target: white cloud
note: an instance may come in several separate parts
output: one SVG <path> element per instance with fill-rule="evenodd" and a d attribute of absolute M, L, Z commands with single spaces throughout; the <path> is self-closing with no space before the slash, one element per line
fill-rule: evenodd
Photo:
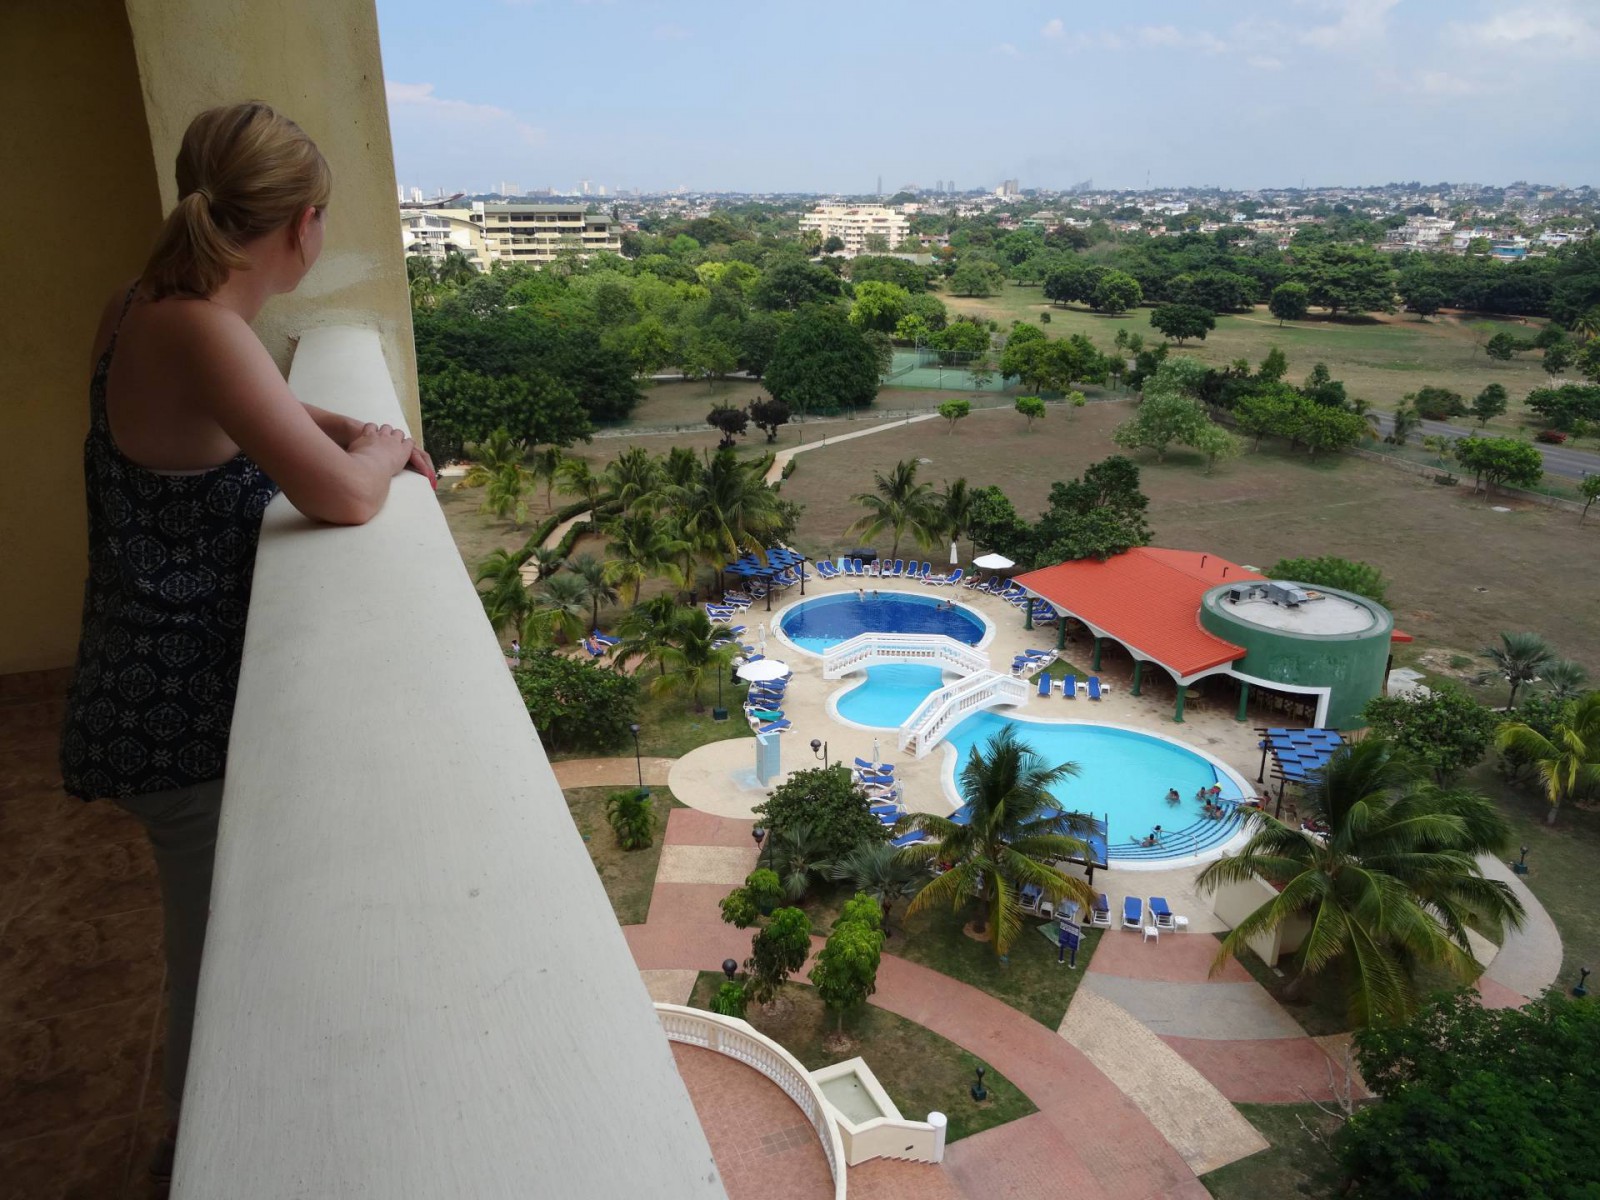
<path fill-rule="evenodd" d="M 1479 24 L 1452 24 L 1451 33 L 1470 46 L 1494 53 L 1529 52 L 1545 57 L 1586 58 L 1600 56 L 1600 25 L 1591 17 L 1559 3 L 1552 3 L 1535 7 L 1525 7 L 1497 13 Z"/>
<path fill-rule="evenodd" d="M 1316 0 L 1315 7 L 1338 14 L 1331 23 L 1315 26 L 1300 33 L 1300 40 L 1306 44 L 1323 49 L 1342 49 L 1363 47 L 1383 40 L 1386 35 L 1388 14 L 1400 0 Z"/>
<path fill-rule="evenodd" d="M 1021 53 L 1017 47 L 1010 43 L 1001 43 L 993 48 L 992 52 L 1008 57 L 1014 58 L 1018 58 L 1022 57 Z"/>
<path fill-rule="evenodd" d="M 1042 36 L 1048 38 L 1060 38 L 1064 35 L 1065 29 L 1064 22 L 1059 18 L 1053 18 L 1044 25 L 1040 31 Z"/>
<path fill-rule="evenodd" d="M 527 145 L 539 145 L 545 141 L 544 131 L 523 121 L 510 111 L 499 106 L 482 104 L 437 96 L 432 83 L 405 83 L 385 80 L 386 96 L 391 110 L 408 108 L 427 113 L 453 123 L 478 126 L 499 125 L 512 131 Z"/>
<path fill-rule="evenodd" d="M 1427 95 L 1440 96 L 1458 96 L 1470 94 L 1478 90 L 1472 83 L 1460 77 L 1444 71 L 1425 70 L 1417 73 L 1412 80 L 1412 89 Z"/>
<path fill-rule="evenodd" d="M 1285 64 L 1281 59 L 1268 55 L 1254 55 L 1247 59 L 1247 64 L 1259 70 L 1272 71 L 1282 70 Z"/>
<path fill-rule="evenodd" d="M 1183 36 L 1175 26 L 1170 25 L 1142 27 L 1136 31 L 1136 36 L 1141 44 L 1153 46 L 1175 46 L 1181 44 L 1183 40 Z"/>
<path fill-rule="evenodd" d="M 1141 27 L 1134 31 L 1134 37 L 1141 45 L 1153 47 L 1178 48 L 1192 48 L 1208 54 L 1225 53 L 1229 47 L 1222 39 L 1207 31 L 1187 33 L 1171 25 Z"/>

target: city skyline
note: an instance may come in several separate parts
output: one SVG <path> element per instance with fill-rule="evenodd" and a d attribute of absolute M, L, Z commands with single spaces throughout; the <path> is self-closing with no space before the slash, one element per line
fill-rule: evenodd
<path fill-rule="evenodd" d="M 870 5 L 855 13 L 846 39 L 804 33 L 802 13 L 710 3 L 682 7 L 626 0 L 464 0 L 444 23 L 418 0 L 378 0 L 397 173 L 406 186 L 491 191 L 501 180 L 520 180 L 528 191 L 603 180 L 609 193 L 674 190 L 872 195 L 881 175 L 886 196 L 907 181 L 929 188 L 946 176 L 986 190 L 1014 178 L 1025 188 L 1064 189 L 1091 177 L 1100 188 L 1362 186 L 1401 180 L 1590 184 L 1600 137 L 1586 119 L 1589 80 L 1600 61 L 1600 15 L 1567 0 L 1535 6 L 1498 0 L 1303 0 L 1287 5 L 1221 0 L 1199 11 L 1176 0 L 1150 0 L 1132 21 L 1090 14 L 1060 0 L 980 13 L 943 1 Z M 954 28 L 960 37 L 922 36 Z"/>

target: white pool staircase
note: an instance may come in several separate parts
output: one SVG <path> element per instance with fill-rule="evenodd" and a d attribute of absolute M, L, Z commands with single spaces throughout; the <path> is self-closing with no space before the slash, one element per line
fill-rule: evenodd
<path fill-rule="evenodd" d="M 967 644 L 945 635 L 881 632 L 865 632 L 832 647 L 823 655 L 823 675 L 825 679 L 837 679 L 849 673 L 878 665 L 908 663 L 931 665 L 968 675 L 989 670 L 990 662 L 986 654 Z"/>
<path fill-rule="evenodd" d="M 918 759 L 925 757 L 939 741 L 967 716 L 976 711 L 1003 705 L 1017 706 L 1027 704 L 1029 687 L 1025 680 L 986 669 L 930 693 L 900 728 L 898 744 L 900 749 Z"/>

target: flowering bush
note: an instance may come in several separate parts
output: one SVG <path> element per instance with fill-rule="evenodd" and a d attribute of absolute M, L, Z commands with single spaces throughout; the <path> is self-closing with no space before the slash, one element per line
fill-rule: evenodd
<path fill-rule="evenodd" d="M 1546 429 L 1538 432 L 1535 436 L 1538 442 L 1558 445 L 1567 441 L 1568 433 L 1558 430 Z"/>

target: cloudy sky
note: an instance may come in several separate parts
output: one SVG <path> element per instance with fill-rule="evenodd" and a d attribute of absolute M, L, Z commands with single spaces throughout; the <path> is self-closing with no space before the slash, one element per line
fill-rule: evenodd
<path fill-rule="evenodd" d="M 612 188 L 867 192 L 951 179 L 962 189 L 1016 177 L 1024 187 L 1188 185 L 1235 187 L 1449 181 L 1599 183 L 1600 0 L 1140 0 L 1120 4 L 1019 0 L 855 0 L 854 4 L 703 0 L 377 0 L 398 177 L 408 186 L 486 191 L 503 181 L 571 190 L 583 179 Z"/>

